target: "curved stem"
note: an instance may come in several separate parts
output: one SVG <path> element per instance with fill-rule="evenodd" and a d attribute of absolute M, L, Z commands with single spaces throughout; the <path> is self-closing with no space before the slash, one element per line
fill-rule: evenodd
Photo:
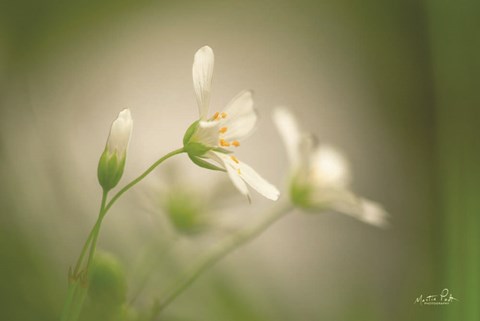
<path fill-rule="evenodd" d="M 82 278 L 88 278 L 88 273 L 94 257 L 99 234 L 102 221 L 108 211 L 111 207 L 124 193 L 143 179 L 160 164 L 167 159 L 173 156 L 184 152 L 184 148 L 180 148 L 169 153 L 162 157 L 153 164 L 143 173 L 138 177 L 124 187 L 107 203 L 107 197 L 108 191 L 103 191 L 102 199 L 99 214 L 97 220 L 88 237 L 77 260 L 73 273 L 69 275 L 69 287 L 67 296 L 61 318 L 62 321 L 76 321 L 80 314 L 87 291 L 88 283 L 84 286 Z M 88 249 L 89 249 L 88 259 L 83 272 L 81 274 L 82 264 Z"/>
<path fill-rule="evenodd" d="M 224 257 L 243 245 L 254 239 L 279 219 L 292 210 L 292 205 L 285 203 L 277 206 L 261 221 L 258 224 L 246 229 L 239 231 L 214 248 L 201 259 L 199 261 L 192 270 L 188 273 L 171 289 L 163 300 L 153 308 L 150 320 L 155 320 L 156 316 L 161 312 L 185 290 L 203 273 Z"/>
<path fill-rule="evenodd" d="M 184 148 L 183 147 L 181 148 L 173 151 L 165 155 L 158 160 L 148 168 L 145 172 L 121 189 L 108 203 L 105 208 L 105 214 L 110 209 L 113 204 L 117 201 L 119 197 L 132 187 L 138 183 L 157 167 L 159 165 L 164 161 L 171 157 L 181 153 L 185 152 Z"/>

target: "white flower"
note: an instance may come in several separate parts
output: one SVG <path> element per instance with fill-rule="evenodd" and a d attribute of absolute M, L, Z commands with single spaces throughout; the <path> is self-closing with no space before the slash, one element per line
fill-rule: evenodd
<path fill-rule="evenodd" d="M 226 171 L 235 186 L 241 193 L 249 198 L 249 192 L 247 184 L 268 199 L 277 200 L 279 195 L 277 188 L 265 180 L 250 167 L 232 154 L 232 148 L 238 148 L 243 140 L 250 134 L 256 125 L 257 115 L 253 106 L 252 92 L 248 91 L 243 91 L 233 98 L 223 112 L 216 112 L 208 118 L 210 96 L 214 62 L 214 55 L 211 47 L 205 46 L 197 51 L 194 57 L 192 72 L 194 85 L 199 111 L 199 120 L 193 123 L 187 131 L 184 138 L 184 146 L 191 159 L 198 165 L 206 168 Z M 212 164 L 212 160 L 216 165 Z"/>
<path fill-rule="evenodd" d="M 111 127 L 110 132 L 105 149 L 100 159 L 98 167 L 98 178 L 101 186 L 107 191 L 111 189 L 117 185 L 123 173 L 126 159 L 127 150 L 131 135 L 133 124 L 130 111 L 129 109 L 125 109 L 120 112 L 117 118 L 113 123 Z"/>
<path fill-rule="evenodd" d="M 287 154 L 291 164 L 292 179 L 290 192 L 293 204 L 308 209 L 332 209 L 352 216 L 367 223 L 382 227 L 387 225 L 387 213 L 379 204 L 355 195 L 350 189 L 352 177 L 348 162 L 343 155 L 332 147 L 327 145 L 319 145 L 312 136 L 302 134 L 296 121 L 292 114 L 285 108 L 277 108 L 273 115 L 273 119 L 286 146 Z"/>

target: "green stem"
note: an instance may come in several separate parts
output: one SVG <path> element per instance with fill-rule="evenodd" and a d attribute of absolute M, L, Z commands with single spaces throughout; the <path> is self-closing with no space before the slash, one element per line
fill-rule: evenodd
<path fill-rule="evenodd" d="M 74 297 L 78 283 L 76 283 L 69 281 L 68 291 L 67 292 L 67 296 L 62 312 L 61 321 L 67 321 L 70 314 L 70 312 Z"/>
<path fill-rule="evenodd" d="M 80 255 L 75 266 L 75 268 L 73 274 L 75 276 L 77 276 L 80 270 L 81 264 L 83 260 L 91 241 L 93 237 L 94 231 L 95 230 L 93 227 L 83 247 Z"/>
<path fill-rule="evenodd" d="M 138 183 L 157 167 L 159 165 L 164 161 L 171 157 L 181 153 L 185 152 L 184 148 L 183 147 L 181 148 L 173 151 L 167 154 L 158 160 L 148 168 L 145 172 L 121 189 L 108 203 L 105 209 L 105 213 L 108 212 L 108 211 L 111 207 L 118 199 L 122 195 L 128 190 L 132 187 Z"/>
<path fill-rule="evenodd" d="M 80 314 L 87 291 L 88 283 L 82 285 L 82 277 L 85 277 L 88 281 L 88 273 L 94 257 L 102 221 L 108 211 L 111 207 L 125 192 L 138 183 L 164 161 L 173 156 L 184 152 L 184 148 L 180 148 L 167 154 L 158 160 L 153 164 L 143 173 L 124 187 L 107 203 L 107 197 L 108 191 L 103 191 L 102 199 L 99 214 L 97 220 L 88 237 L 77 260 L 73 274 L 69 275 L 69 286 L 66 299 L 62 313 L 61 321 L 76 321 Z M 88 249 L 89 249 L 88 259 L 82 276 L 80 275 L 82 264 Z"/>
<path fill-rule="evenodd" d="M 93 235 L 88 258 L 86 266 L 86 275 L 88 279 L 88 276 L 89 270 L 96 250 L 96 246 L 101 226 L 101 224 L 106 213 L 106 211 L 105 207 L 108 191 L 103 191 L 101 207 L 95 226 L 94 224 L 93 233 Z"/>
<path fill-rule="evenodd" d="M 188 273 L 169 291 L 164 299 L 152 309 L 151 320 L 155 320 L 156 316 L 160 313 L 185 290 L 203 273 L 224 257 L 243 245 L 254 239 L 279 219 L 292 210 L 292 205 L 285 203 L 277 206 L 261 221 L 258 224 L 246 229 L 239 231 L 227 239 L 222 243 L 215 247 L 202 258 L 189 273 Z"/>
<path fill-rule="evenodd" d="M 85 269 L 85 275 L 81 276 L 79 273 L 85 255 L 90 243 L 98 237 L 99 227 L 102 219 L 108 192 L 103 191 L 102 198 L 98 218 L 83 247 L 80 255 L 77 261 L 76 266 L 72 275 L 69 275 L 69 286 L 66 299 L 62 313 L 61 321 L 65 321 L 69 320 L 74 321 L 78 318 L 86 293 L 86 289 L 82 283 L 82 277 L 87 277 L 89 265 L 90 265 L 90 258 L 92 255 L 92 246 L 90 246 L 90 256 Z"/>
<path fill-rule="evenodd" d="M 67 320 L 71 321 L 75 321 L 79 318 L 83 305 L 85 299 L 87 294 L 87 284 L 80 282 L 77 281 L 75 285 L 75 291 L 73 300 Z"/>
<path fill-rule="evenodd" d="M 95 235 L 98 226 L 102 219 L 101 218 L 105 205 L 106 202 L 107 192 L 103 191 L 102 199 L 99 214 L 97 220 L 88 237 L 83 247 L 80 255 L 77 261 L 74 271 L 73 276 L 77 278 L 79 271 L 80 273 L 81 263 L 82 263 L 85 256 L 88 248 L 92 246 L 90 244 Z"/>

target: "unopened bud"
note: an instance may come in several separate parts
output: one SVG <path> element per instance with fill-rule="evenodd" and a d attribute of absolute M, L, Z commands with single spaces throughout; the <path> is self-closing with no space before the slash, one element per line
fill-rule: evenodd
<path fill-rule="evenodd" d="M 113 122 L 104 152 L 101 155 L 98 167 L 98 176 L 99 182 L 105 191 L 107 191 L 115 187 L 121 178 L 124 170 L 127 150 L 131 135 L 133 123 L 129 109 L 125 109 L 120 112 L 118 118 Z"/>

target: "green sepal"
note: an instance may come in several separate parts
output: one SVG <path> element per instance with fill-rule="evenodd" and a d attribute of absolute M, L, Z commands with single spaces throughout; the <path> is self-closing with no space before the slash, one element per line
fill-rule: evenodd
<path fill-rule="evenodd" d="M 98 179 L 100 184 L 105 191 L 109 191 L 117 185 L 121 178 L 123 174 L 124 170 L 126 157 L 124 156 L 119 160 L 116 153 L 112 155 L 105 149 L 100 158 L 97 171 Z"/>
<path fill-rule="evenodd" d="M 195 142 L 190 142 L 185 145 L 184 146 L 185 151 L 190 155 L 193 156 L 202 156 L 209 151 L 212 150 L 212 147 L 207 146 L 201 143 Z"/>
<path fill-rule="evenodd" d="M 225 169 L 212 164 L 208 162 L 201 158 L 204 155 L 209 151 L 212 150 L 226 154 L 230 152 L 228 150 L 218 147 L 213 148 L 212 146 L 208 146 L 199 142 L 191 141 L 192 137 L 198 129 L 199 124 L 199 120 L 191 124 L 187 130 L 185 134 L 183 139 L 184 149 L 187 154 L 192 161 L 194 163 L 200 167 L 205 168 L 210 170 L 225 171 Z"/>
<path fill-rule="evenodd" d="M 328 209 L 327 204 L 323 204 L 313 199 L 313 187 L 307 184 L 302 184 L 297 181 L 293 180 L 290 186 L 290 196 L 292 204 L 299 208 L 301 208 L 304 212 L 309 213 L 315 214 L 320 213 Z"/>
<path fill-rule="evenodd" d="M 225 154 L 231 154 L 234 152 L 220 147 L 215 147 L 217 148 L 214 148 L 211 150 Z"/>
<path fill-rule="evenodd" d="M 183 140 L 183 145 L 186 146 L 190 141 L 194 133 L 196 132 L 199 125 L 199 120 L 197 120 L 190 125 L 184 135 Z"/>
<path fill-rule="evenodd" d="M 189 158 L 193 161 L 192 162 L 201 167 L 204 168 L 211 170 L 214 170 L 221 171 L 225 172 L 226 170 L 222 168 L 212 164 L 204 160 L 199 157 L 193 156 L 189 154 L 188 153 Z"/>
<path fill-rule="evenodd" d="M 304 209 L 311 209 L 312 206 L 311 201 L 311 188 L 308 184 L 304 184 L 300 183 L 298 178 L 294 178 L 291 182 L 290 187 L 290 196 L 291 200 L 294 205 Z"/>
<path fill-rule="evenodd" d="M 185 134 L 183 139 L 184 149 L 188 154 L 194 157 L 197 156 L 202 156 L 206 153 L 212 149 L 212 147 L 203 144 L 199 142 L 191 141 L 192 137 L 195 133 L 197 130 L 199 125 L 199 121 L 196 121 L 190 125 Z"/>

